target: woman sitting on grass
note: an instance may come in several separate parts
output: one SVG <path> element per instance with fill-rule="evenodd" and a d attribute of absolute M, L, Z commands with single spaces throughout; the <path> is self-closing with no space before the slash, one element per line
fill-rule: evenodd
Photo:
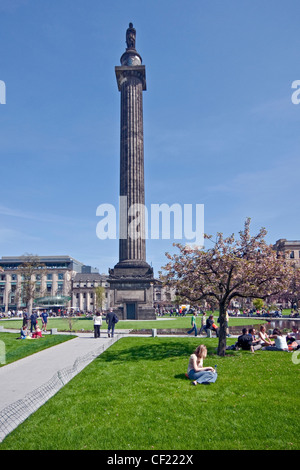
<path fill-rule="evenodd" d="M 189 361 L 187 373 L 188 378 L 192 381 L 192 385 L 196 385 L 199 383 L 203 383 L 207 384 L 208 383 L 215 382 L 217 378 L 217 374 L 215 370 L 211 367 L 203 367 L 203 361 L 207 355 L 207 349 L 205 345 L 199 345 L 196 349 L 194 353 L 190 356 Z"/>
<path fill-rule="evenodd" d="M 38 325 L 37 324 L 35 331 L 32 335 L 32 338 L 40 338 L 42 337 L 42 333 Z"/>
<path fill-rule="evenodd" d="M 263 347 L 270 346 L 274 346 L 275 344 L 275 342 L 270 339 L 266 332 L 266 329 L 264 325 L 263 324 L 260 328 L 259 334 L 259 338 L 261 342 L 261 346 Z"/>

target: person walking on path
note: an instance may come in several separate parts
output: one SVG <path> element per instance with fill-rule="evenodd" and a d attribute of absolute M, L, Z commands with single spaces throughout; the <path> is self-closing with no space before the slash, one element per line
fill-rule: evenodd
<path fill-rule="evenodd" d="M 206 334 L 206 312 L 203 312 L 203 314 L 201 320 L 201 327 L 199 332 L 199 336 L 202 332 L 203 330 Z"/>
<path fill-rule="evenodd" d="M 195 336 L 197 336 L 197 330 L 196 319 L 196 315 L 193 313 L 191 320 L 191 322 L 192 328 L 186 333 L 190 334 L 194 331 L 195 332 Z"/>
<path fill-rule="evenodd" d="M 109 313 L 107 313 L 106 318 L 106 322 L 108 325 L 108 337 L 114 337 L 114 331 L 115 325 L 119 320 L 116 314 L 111 309 Z"/>
<path fill-rule="evenodd" d="M 100 328 L 102 324 L 102 316 L 100 312 L 96 312 L 96 313 L 93 318 L 94 324 L 94 338 L 100 338 Z"/>

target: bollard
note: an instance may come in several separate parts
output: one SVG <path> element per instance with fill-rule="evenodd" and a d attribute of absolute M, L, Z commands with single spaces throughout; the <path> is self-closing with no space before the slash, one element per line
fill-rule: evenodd
<path fill-rule="evenodd" d="M 57 328 L 52 328 L 51 330 L 51 334 L 57 334 Z"/>
<path fill-rule="evenodd" d="M 211 329 L 207 329 L 207 337 L 210 338 L 212 337 L 212 330 Z"/>
<path fill-rule="evenodd" d="M 152 337 L 156 337 L 157 335 L 157 329 L 152 329 Z"/>

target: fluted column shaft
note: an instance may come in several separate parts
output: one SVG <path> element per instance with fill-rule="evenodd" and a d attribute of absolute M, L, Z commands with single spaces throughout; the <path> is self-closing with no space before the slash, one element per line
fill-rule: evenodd
<path fill-rule="evenodd" d="M 145 201 L 144 180 L 144 153 L 143 130 L 143 83 L 139 76 L 131 72 L 123 73 L 122 82 L 120 87 L 121 97 L 121 124 L 120 147 L 120 196 L 127 196 L 127 227 L 138 227 L 138 231 L 130 235 L 129 230 L 125 239 L 120 239 L 119 248 L 119 261 L 132 260 L 146 260 L 145 239 L 145 215 L 143 211 L 135 212 L 135 216 L 129 214 L 130 209 L 136 204 L 140 205 L 140 209 L 144 208 Z M 136 220 L 137 224 L 132 219 L 138 216 Z"/>

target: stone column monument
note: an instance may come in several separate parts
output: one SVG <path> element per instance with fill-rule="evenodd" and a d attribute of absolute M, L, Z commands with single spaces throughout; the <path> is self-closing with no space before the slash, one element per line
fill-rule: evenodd
<path fill-rule="evenodd" d="M 144 208 L 145 200 L 144 177 L 143 107 L 143 92 L 146 88 L 146 80 L 145 67 L 142 63 L 142 58 L 136 50 L 136 32 L 131 22 L 126 33 L 127 48 L 120 60 L 122 65 L 115 67 L 116 78 L 121 97 L 120 154 L 120 181 L 119 262 L 109 272 L 110 296 L 110 306 L 118 315 L 122 319 L 155 319 L 155 312 L 153 306 L 153 285 L 154 281 L 153 270 L 146 261 L 145 224 L 145 215 Z"/>

